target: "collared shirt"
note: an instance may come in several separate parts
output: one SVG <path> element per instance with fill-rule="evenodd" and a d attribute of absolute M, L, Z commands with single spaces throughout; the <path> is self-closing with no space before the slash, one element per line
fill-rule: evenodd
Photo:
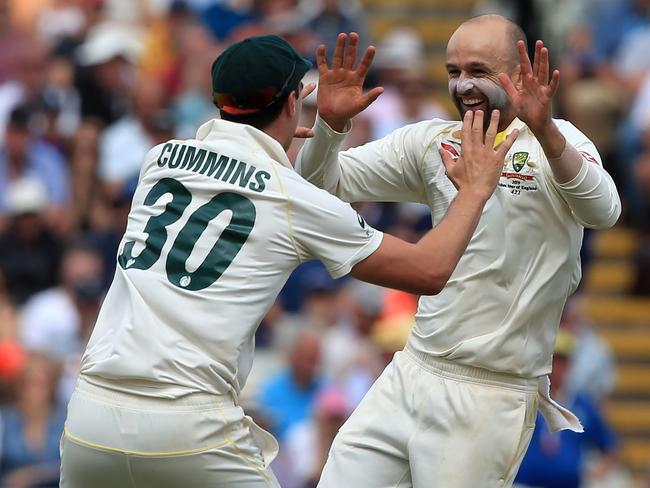
<path fill-rule="evenodd" d="M 342 277 L 379 247 L 383 234 L 369 227 L 349 205 L 306 182 L 293 169 L 280 143 L 253 127 L 212 119 L 199 129 L 195 140 L 173 140 L 153 148 L 146 157 L 129 216 L 127 229 L 119 248 L 118 264 L 114 281 L 105 299 L 82 362 L 81 372 L 87 380 L 110 388 L 152 396 L 174 398 L 193 392 L 238 395 L 252 366 L 255 331 L 293 269 L 302 262 L 319 258 L 334 278 Z"/>
<path fill-rule="evenodd" d="M 562 185 L 555 182 L 550 165 L 534 135 L 521 121 L 515 120 L 504 133 L 520 128 L 520 135 L 507 155 L 498 188 L 486 204 L 478 226 L 460 262 L 441 294 L 421 297 L 409 343 L 416 351 L 476 367 L 534 378 L 550 373 L 553 345 L 565 299 L 577 288 L 581 275 L 579 254 L 584 228 L 568 202 L 575 203 L 577 192 L 582 217 L 603 226 L 613 224 L 620 211 L 620 201 L 610 177 L 604 170 L 594 145 L 569 122 L 558 120 L 554 121 L 569 143 L 582 153 L 585 163 L 575 180 Z M 461 154 L 460 133 L 461 123 L 434 119 L 404 127 L 377 141 L 339 153 L 337 147 L 344 135 L 332 131 L 322 120 L 317 119 L 315 138 L 307 141 L 299 156 L 297 170 L 310 181 L 347 201 L 410 201 L 428 204 L 434 226 L 442 220 L 457 191 L 446 175 L 439 153 L 440 146 L 457 157 Z M 573 187 L 575 182 L 591 185 L 588 189 Z M 597 215 L 587 215 L 585 210 L 596 209 Z M 593 186 L 592 169 L 599 184 Z"/>

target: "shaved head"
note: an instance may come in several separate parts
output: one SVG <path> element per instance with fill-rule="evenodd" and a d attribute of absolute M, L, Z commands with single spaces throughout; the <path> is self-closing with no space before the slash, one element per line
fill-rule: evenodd
<path fill-rule="evenodd" d="M 505 29 L 509 47 L 508 54 L 509 61 L 513 65 L 517 65 L 519 62 L 519 56 L 517 48 L 518 41 L 523 40 L 527 46 L 527 37 L 521 27 L 511 20 L 503 16 L 496 14 L 486 14 L 471 18 L 462 24 L 459 29 L 468 24 L 481 23 L 490 23 Z"/>

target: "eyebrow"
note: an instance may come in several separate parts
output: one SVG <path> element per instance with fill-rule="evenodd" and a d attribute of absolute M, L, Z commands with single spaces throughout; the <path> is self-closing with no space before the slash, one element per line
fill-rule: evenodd
<path fill-rule="evenodd" d="M 480 70 L 489 71 L 487 72 L 493 71 L 489 66 L 479 61 L 474 61 L 467 64 L 466 68 L 470 70 Z M 458 66 L 452 63 L 447 63 L 446 66 L 447 70 L 452 69 L 458 69 Z"/>

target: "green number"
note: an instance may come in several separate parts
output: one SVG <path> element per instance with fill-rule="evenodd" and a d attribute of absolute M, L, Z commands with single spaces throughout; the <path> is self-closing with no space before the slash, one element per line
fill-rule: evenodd
<path fill-rule="evenodd" d="M 166 227 L 177 221 L 191 201 L 191 194 L 183 185 L 176 180 L 169 178 L 163 178 L 154 185 L 144 200 L 144 205 L 152 206 L 164 195 L 168 193 L 172 194 L 172 200 L 166 204 L 164 211 L 159 215 L 149 218 L 144 230 L 148 237 L 145 242 L 145 248 L 136 258 L 132 253 L 135 241 L 126 242 L 123 252 L 118 258 L 118 262 L 123 269 L 148 269 L 159 259 L 162 249 L 168 237 Z"/>
<path fill-rule="evenodd" d="M 190 290 L 198 290 L 208 287 L 218 279 L 234 259 L 252 231 L 256 215 L 255 207 L 249 199 L 235 193 L 225 192 L 217 195 L 194 212 L 178 235 L 167 258 L 166 269 L 170 282 L 177 286 Z M 214 245 L 201 265 L 192 273 L 187 273 L 185 265 L 198 239 L 204 231 L 211 220 L 215 218 L 225 210 L 232 210 L 232 216 L 230 222 Z"/>
<path fill-rule="evenodd" d="M 187 222 L 178 234 L 167 256 L 166 267 L 167 276 L 171 283 L 181 288 L 194 291 L 206 288 L 218 280 L 234 259 L 252 231 L 256 216 L 255 206 L 248 198 L 232 192 L 222 192 L 191 214 Z M 145 199 L 144 205 L 153 206 L 164 194 L 171 193 L 172 199 L 161 214 L 149 219 L 144 230 L 148 236 L 145 242 L 145 249 L 136 257 L 132 256 L 133 241 L 126 242 L 123 253 L 118 257 L 118 262 L 123 269 L 148 269 L 159 259 L 163 247 L 168 237 L 166 227 L 177 221 L 191 201 L 191 194 L 182 184 L 173 179 L 165 178 L 156 183 Z M 200 266 L 192 273 L 186 271 L 186 262 L 190 256 L 198 240 L 210 222 L 225 210 L 230 210 L 232 214 L 229 225 L 225 228 Z"/>

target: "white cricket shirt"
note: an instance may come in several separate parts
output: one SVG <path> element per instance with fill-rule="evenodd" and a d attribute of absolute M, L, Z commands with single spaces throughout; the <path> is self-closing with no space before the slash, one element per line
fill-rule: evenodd
<path fill-rule="evenodd" d="M 367 225 L 350 206 L 307 182 L 294 171 L 280 143 L 253 127 L 212 119 L 199 129 L 196 140 L 173 140 L 152 149 L 146 157 L 119 252 L 116 274 L 103 305 L 82 361 L 81 374 L 89 381 L 113 389 L 146 395 L 175 398 L 195 391 L 218 394 L 239 393 L 252 367 L 255 331 L 293 269 L 305 260 L 320 259 L 334 278 L 341 277 L 378 248 L 384 235 Z"/>
<path fill-rule="evenodd" d="M 476 231 L 447 285 L 439 295 L 421 297 L 409 344 L 418 352 L 448 359 L 467 365 L 529 377 L 537 377 L 550 373 L 553 347 L 561 313 L 567 297 L 575 290 L 581 278 L 580 252 L 584 223 L 596 227 L 613 225 L 620 212 L 620 201 L 612 180 L 603 169 L 597 150 L 587 138 L 567 121 L 555 120 L 562 134 L 584 157 L 582 172 L 572 181 L 560 186 L 554 179 L 551 168 L 537 140 L 521 121 L 515 120 L 504 134 L 519 127 L 521 133 L 506 157 L 499 185 L 486 205 Z M 407 201 L 424 203 L 430 206 L 433 224 L 439 223 L 457 192 L 446 175 L 438 150 L 442 146 L 455 155 L 460 155 L 460 122 L 449 122 L 436 119 L 406 126 L 379 140 L 337 154 L 342 135 L 333 131 L 318 118 L 315 137 L 306 143 L 299 157 L 297 170 L 310 181 L 347 201 Z"/>

